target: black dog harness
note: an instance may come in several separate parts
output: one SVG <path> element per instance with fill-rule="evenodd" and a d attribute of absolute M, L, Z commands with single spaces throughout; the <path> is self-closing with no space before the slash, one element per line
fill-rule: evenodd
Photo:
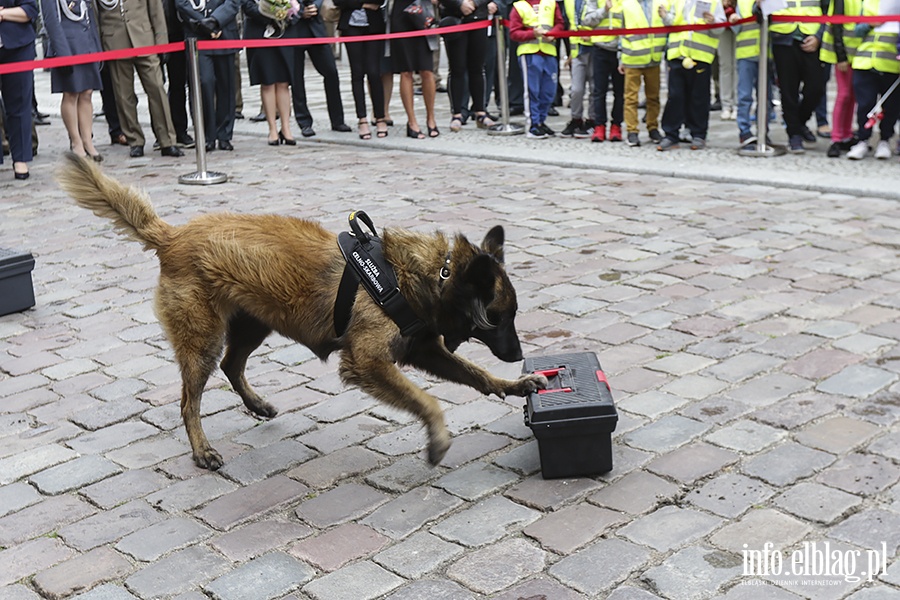
<path fill-rule="evenodd" d="M 400 292 L 394 271 L 383 255 L 382 241 L 377 235 L 373 223 L 364 211 L 355 211 L 349 215 L 349 224 L 352 232 L 341 232 L 338 236 L 338 244 L 346 263 L 336 297 L 334 312 L 334 326 L 337 336 L 343 335 L 347 328 L 359 283 L 361 283 L 370 296 L 399 327 L 402 335 L 407 336 L 416 334 L 426 328 L 425 324 L 416 314 Z M 372 235 L 367 234 L 359 224 L 361 220 L 368 228 Z"/>

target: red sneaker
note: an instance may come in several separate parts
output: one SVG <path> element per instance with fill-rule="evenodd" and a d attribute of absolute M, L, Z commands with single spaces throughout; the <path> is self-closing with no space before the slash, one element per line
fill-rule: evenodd
<path fill-rule="evenodd" d="M 622 136 L 621 129 L 620 125 L 616 124 L 612 124 L 610 128 L 610 132 L 609 139 L 612 142 L 618 142 L 622 141 Z"/>
<path fill-rule="evenodd" d="M 592 142 L 601 142 L 605 141 L 606 137 L 606 126 L 602 124 L 594 127 L 591 139 Z"/>

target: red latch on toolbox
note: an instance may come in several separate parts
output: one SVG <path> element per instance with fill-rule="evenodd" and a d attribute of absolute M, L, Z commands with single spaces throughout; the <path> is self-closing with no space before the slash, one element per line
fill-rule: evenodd
<path fill-rule="evenodd" d="M 558 378 L 558 383 L 562 383 L 562 374 L 566 371 L 565 367 L 561 367 L 557 368 L 534 371 L 534 373 L 544 375 L 552 384 L 552 380 Z M 536 391 L 539 394 L 543 394 L 561 392 L 571 393 L 573 391 L 571 387 L 565 386 L 567 387 L 550 388 Z"/>

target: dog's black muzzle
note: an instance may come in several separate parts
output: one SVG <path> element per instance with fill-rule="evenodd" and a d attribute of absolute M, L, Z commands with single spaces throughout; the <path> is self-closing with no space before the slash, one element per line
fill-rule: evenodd
<path fill-rule="evenodd" d="M 522 360 L 523 356 L 519 339 L 516 332 L 513 321 L 511 320 L 493 329 L 488 330 L 476 329 L 472 332 L 472 336 L 487 345 L 488 347 L 496 357 L 506 362 L 516 362 Z"/>

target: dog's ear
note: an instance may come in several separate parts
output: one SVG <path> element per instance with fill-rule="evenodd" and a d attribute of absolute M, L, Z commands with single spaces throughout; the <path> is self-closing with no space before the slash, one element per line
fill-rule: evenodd
<path fill-rule="evenodd" d="M 493 257 L 486 254 L 477 254 L 469 263 L 465 269 L 464 281 L 473 288 L 477 295 L 482 296 L 481 300 L 488 304 L 493 297 L 496 275 L 495 270 L 497 267 Z"/>
<path fill-rule="evenodd" d="M 499 225 L 492 228 L 486 235 L 481 246 L 483 250 L 495 258 L 500 263 L 504 263 L 504 229 Z"/>

